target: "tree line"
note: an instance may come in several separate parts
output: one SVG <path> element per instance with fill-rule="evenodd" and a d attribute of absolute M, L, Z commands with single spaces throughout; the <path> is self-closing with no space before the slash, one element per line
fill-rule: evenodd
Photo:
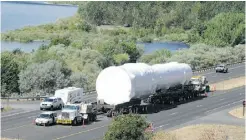
<path fill-rule="evenodd" d="M 219 63 L 230 63 L 240 61 L 245 58 L 245 49 L 244 45 L 245 37 L 244 33 L 245 27 L 244 6 L 244 2 L 140 2 L 81 2 L 78 12 L 75 16 L 65 19 L 60 19 L 56 23 L 24 28 L 2 34 L 2 40 L 19 40 L 30 41 L 38 39 L 50 40 L 50 44 L 41 46 L 39 49 L 31 53 L 25 53 L 17 49 L 11 52 L 1 52 L 1 95 L 4 96 L 10 95 L 15 92 L 34 95 L 39 94 L 54 93 L 55 89 L 71 86 L 82 87 L 86 90 L 91 90 L 95 89 L 95 83 L 97 76 L 102 69 L 112 65 L 120 65 L 129 62 L 143 62 L 151 64 L 175 61 L 189 63 L 194 70 L 213 66 Z M 149 54 L 144 54 L 144 50 L 142 46 L 137 45 L 137 42 L 150 42 L 154 39 L 158 41 L 166 40 L 177 41 L 181 41 L 190 44 L 190 49 L 180 50 L 173 53 L 165 49 Z M 121 26 L 126 23 L 132 25 L 128 29 Z"/>

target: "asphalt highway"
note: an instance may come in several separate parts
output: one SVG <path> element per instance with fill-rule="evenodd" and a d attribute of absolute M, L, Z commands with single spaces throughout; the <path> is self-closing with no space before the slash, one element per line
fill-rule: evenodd
<path fill-rule="evenodd" d="M 35 126 L 32 122 L 34 119 L 41 111 L 37 110 L 33 111 L 32 110 L 24 112 L 19 112 L 12 114 L 2 114 L 1 119 L 1 127 L 2 137 L 14 138 L 18 138 L 26 140 L 41 140 L 45 139 L 50 140 L 58 139 L 79 140 L 92 140 L 101 138 L 107 130 L 108 126 L 112 120 L 102 115 L 98 115 L 98 121 L 94 123 L 84 126 L 68 126 L 58 125 L 47 127 L 39 126 Z M 218 111 L 225 109 L 229 107 L 239 105 L 245 97 L 245 87 L 241 87 L 226 92 L 220 91 L 214 92 L 214 94 L 209 93 L 209 96 L 200 100 L 195 101 L 176 106 L 176 107 L 156 113 L 152 114 L 147 114 L 147 120 L 153 123 L 156 131 L 163 129 L 168 129 L 179 126 L 179 125 L 195 119 L 212 113 Z M 245 75 L 245 63 L 239 64 L 229 67 L 229 73 L 215 73 L 215 70 L 208 71 L 198 74 L 201 75 L 205 75 L 210 83 L 218 82 L 220 81 L 238 77 Z M 87 100 L 92 100 L 96 97 L 90 96 Z"/>

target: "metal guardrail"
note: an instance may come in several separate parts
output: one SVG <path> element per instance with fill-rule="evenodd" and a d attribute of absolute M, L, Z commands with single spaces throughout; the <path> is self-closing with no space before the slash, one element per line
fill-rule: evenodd
<path fill-rule="evenodd" d="M 30 96 L 28 97 L 8 97 L 10 98 L 6 97 L 1 97 L 0 99 L 9 99 L 11 100 L 16 99 L 18 101 L 21 99 L 25 99 L 30 100 L 28 99 L 35 100 L 33 99 L 40 100 L 51 96 Z M 192 72 L 194 73 L 204 72 L 210 70 L 217 68 L 215 67 L 217 66 L 215 66 L 213 67 L 212 67 L 204 69 L 196 70 Z M 90 90 L 92 91 L 87 91 L 83 94 L 86 95 L 91 95 L 96 94 L 96 90 Z M 240 64 L 245 62 L 245 59 L 239 62 L 231 63 L 233 64 L 229 64 L 226 66 L 232 66 L 236 64 Z"/>
<path fill-rule="evenodd" d="M 18 101 L 22 99 L 26 99 L 29 100 L 29 99 L 33 100 L 37 99 L 35 100 L 40 100 L 51 96 L 27 96 L 25 97 L 2 97 L 0 98 L 2 101 L 2 99 L 17 100 Z M 88 91 L 84 93 L 85 96 L 92 95 L 96 94 L 96 92 L 94 89 L 93 91 L 89 91 L 88 93 Z"/>
<path fill-rule="evenodd" d="M 217 67 L 215 66 L 212 67 L 203 69 L 195 70 L 192 72 L 195 73 L 204 72 L 209 70 L 213 70 Z M 238 64 L 244 63 L 245 62 L 245 58 L 244 60 L 237 62 L 229 64 L 226 65 L 228 66 L 232 66 Z"/>

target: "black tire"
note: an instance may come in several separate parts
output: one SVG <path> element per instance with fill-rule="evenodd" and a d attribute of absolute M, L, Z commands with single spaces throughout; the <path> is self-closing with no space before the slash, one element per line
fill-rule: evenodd
<path fill-rule="evenodd" d="M 45 125 L 46 126 L 44 127 L 49 126 L 49 122 L 48 121 Z"/>
<path fill-rule="evenodd" d="M 62 109 L 62 105 L 60 103 L 59 108 L 60 109 Z"/>
<path fill-rule="evenodd" d="M 50 109 L 51 110 L 53 111 L 54 109 L 52 105 Z"/>
<path fill-rule="evenodd" d="M 75 118 L 72 123 L 73 126 L 75 126 L 79 123 L 77 123 L 77 118 Z"/>
<path fill-rule="evenodd" d="M 44 109 L 40 107 L 41 112 L 42 110 Z"/>

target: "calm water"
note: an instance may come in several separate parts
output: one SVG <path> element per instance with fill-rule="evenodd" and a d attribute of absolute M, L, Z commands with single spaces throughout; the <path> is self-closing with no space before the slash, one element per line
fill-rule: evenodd
<path fill-rule="evenodd" d="M 31 25 L 37 25 L 54 22 L 58 19 L 71 16 L 75 14 L 77 10 L 77 7 L 71 6 L 44 5 L 41 1 L 41 4 L 29 3 L 29 4 L 21 2 L 16 3 L 10 2 L 1 2 L 1 32 L 3 32 L 20 28 Z M 27 52 L 31 52 L 32 50 L 36 50 L 39 46 L 43 44 L 47 44 L 47 42 L 35 42 L 27 43 L 11 42 L 1 41 L 1 52 L 6 50 L 11 51 L 17 48 L 19 48 L 23 51 Z M 145 54 L 146 53 L 150 53 L 157 50 L 164 48 L 174 51 L 180 48 L 188 48 L 188 45 L 187 45 L 183 43 L 175 42 L 168 42 L 164 43 L 144 43 Z"/>
<path fill-rule="evenodd" d="M 59 18 L 62 18 L 71 16 L 75 14 L 77 10 L 77 7 L 49 5 L 35 4 L 17 3 L 9 2 L 1 2 L 1 32 L 4 32 L 8 30 L 12 30 L 31 25 L 36 25 L 54 22 Z"/>
<path fill-rule="evenodd" d="M 165 49 L 163 48 L 170 50 L 172 52 L 173 52 L 180 49 L 185 49 L 189 48 L 189 45 L 186 44 L 181 42 L 163 42 L 159 43 L 140 43 L 144 45 L 144 48 L 145 54 L 148 54 L 161 49 Z"/>

